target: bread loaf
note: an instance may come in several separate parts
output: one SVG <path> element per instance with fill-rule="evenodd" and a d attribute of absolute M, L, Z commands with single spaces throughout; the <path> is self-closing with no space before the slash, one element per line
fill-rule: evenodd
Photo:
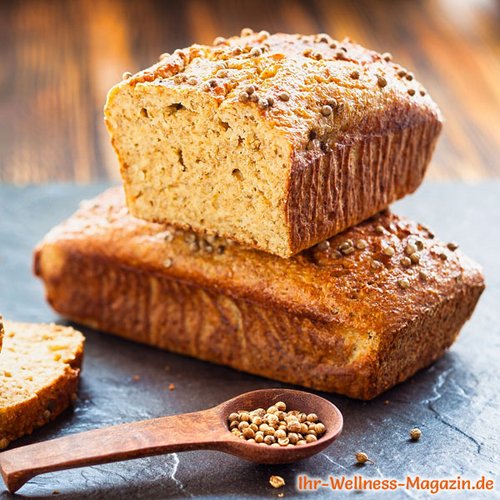
<path fill-rule="evenodd" d="M 114 189 L 87 203 L 71 218 L 52 230 L 35 250 L 34 271 L 44 281 L 48 302 L 62 315 L 89 326 L 133 340 L 282 381 L 363 399 L 372 398 L 431 363 L 445 352 L 471 314 L 484 286 L 480 269 L 451 244 L 441 243 L 427 228 L 386 211 L 288 260 L 246 248 L 218 238 L 202 238 L 192 233 L 137 219 L 127 213 L 121 189 Z"/>
<path fill-rule="evenodd" d="M 5 448 L 13 440 L 27 434 L 54 419 L 76 399 L 78 381 L 83 352 L 84 339 L 82 334 L 72 328 L 53 325 L 6 322 L 3 350 L 0 355 L 0 449 Z"/>
<path fill-rule="evenodd" d="M 433 101 L 412 74 L 393 62 L 388 54 L 381 55 L 347 40 L 338 42 L 325 35 L 310 36 L 245 32 L 239 37 L 216 40 L 213 46 L 196 45 L 162 56 L 159 63 L 124 80 L 110 90 L 105 108 L 105 120 L 120 163 L 129 210 L 134 215 L 149 221 L 167 223 L 212 235 L 219 235 L 282 257 L 289 257 L 375 214 L 420 185 L 441 128 L 440 113 Z"/>

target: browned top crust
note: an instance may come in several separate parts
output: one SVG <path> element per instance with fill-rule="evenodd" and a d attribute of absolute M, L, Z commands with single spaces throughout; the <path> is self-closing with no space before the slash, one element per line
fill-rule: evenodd
<path fill-rule="evenodd" d="M 114 188 L 83 204 L 74 216 L 52 230 L 41 244 L 48 253 L 53 243 L 66 254 L 81 252 L 97 260 L 118 262 L 123 265 L 155 273 L 270 307 L 285 309 L 293 314 L 327 322 L 337 322 L 352 325 L 353 330 L 362 330 L 381 334 L 385 331 L 398 331 L 409 319 L 425 314 L 436 304 L 453 296 L 460 289 L 484 286 L 479 266 L 462 254 L 455 244 L 441 242 L 424 226 L 393 214 L 387 211 L 289 259 L 285 259 L 237 245 L 215 237 L 202 237 L 167 226 L 143 221 L 128 215 L 121 188 Z"/>
<path fill-rule="evenodd" d="M 147 83 L 177 88 L 190 92 L 197 90 L 208 93 L 222 106 L 231 105 L 237 101 L 257 108 L 267 120 L 283 132 L 297 149 L 303 149 L 315 140 L 320 144 L 338 142 L 354 134 L 378 134 L 419 125 L 430 120 L 441 121 L 440 111 L 425 90 L 410 72 L 393 62 L 390 54 L 378 54 L 346 39 L 338 41 L 325 34 L 307 35 L 260 32 L 244 29 L 241 35 L 226 39 L 218 37 L 212 46 L 196 45 L 177 50 L 172 54 L 162 54 L 160 62 L 132 76 L 125 74 L 125 81 L 115 87 Z"/>

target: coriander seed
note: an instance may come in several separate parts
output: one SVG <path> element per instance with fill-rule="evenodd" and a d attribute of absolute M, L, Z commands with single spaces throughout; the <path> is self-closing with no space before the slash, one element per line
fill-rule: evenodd
<path fill-rule="evenodd" d="M 255 436 L 255 431 L 249 427 L 246 427 L 243 431 L 243 436 L 248 439 L 250 438 L 254 438 Z"/>
<path fill-rule="evenodd" d="M 266 435 L 264 438 L 264 443 L 268 445 L 273 445 L 271 444 L 275 443 L 275 437 L 271 435 Z"/>
<path fill-rule="evenodd" d="M 410 256 L 416 252 L 417 252 L 417 246 L 413 243 L 411 242 L 406 245 L 405 250 L 406 255 Z"/>
<path fill-rule="evenodd" d="M 393 247 L 391 246 L 385 246 L 382 251 L 383 251 L 384 255 L 392 257 L 395 253 L 395 251 Z"/>
<path fill-rule="evenodd" d="M 215 38 L 213 42 L 213 46 L 214 44 L 215 46 L 223 44 L 226 40 L 224 37 L 219 36 Z"/>
<path fill-rule="evenodd" d="M 326 100 L 326 104 L 333 108 L 334 109 L 338 108 L 339 106 L 339 105 L 336 99 L 332 98 Z"/>
<path fill-rule="evenodd" d="M 408 279 L 407 278 L 403 278 L 399 280 L 398 281 L 398 286 L 403 289 L 407 289 L 410 287 L 410 283 Z"/>
<path fill-rule="evenodd" d="M 421 437 L 422 433 L 420 429 L 418 428 L 414 428 L 410 430 L 410 437 L 412 441 L 418 441 Z"/>
<path fill-rule="evenodd" d="M 279 424 L 279 420 L 277 416 L 274 414 L 268 414 L 267 417 L 267 423 L 272 426 L 278 425 Z"/>
<path fill-rule="evenodd" d="M 278 429 L 275 433 L 275 438 L 279 440 L 279 439 L 283 439 L 287 437 L 287 435 L 286 431 Z"/>
<path fill-rule="evenodd" d="M 368 245 L 366 241 L 362 239 L 361 240 L 357 240 L 355 244 L 356 249 L 361 250 L 362 250 L 366 249 Z"/>
<path fill-rule="evenodd" d="M 317 250 L 321 251 L 325 251 L 329 249 L 327 248 L 330 248 L 330 242 L 327 240 L 321 242 L 316 245 Z"/>
<path fill-rule="evenodd" d="M 318 436 L 324 434 L 326 431 L 326 427 L 320 422 L 316 424 L 315 425 L 315 431 Z"/>
<path fill-rule="evenodd" d="M 405 267 L 410 267 L 412 263 L 411 259 L 410 258 L 405 256 L 406 257 L 401 258 L 401 264 Z"/>
<path fill-rule="evenodd" d="M 410 257 L 411 262 L 414 264 L 418 264 L 420 262 L 420 258 L 421 258 L 419 253 L 413 253 Z"/>
<path fill-rule="evenodd" d="M 301 424 L 297 421 L 290 421 L 287 425 L 287 427 L 288 431 L 296 433 L 300 432 L 301 428 Z"/>
<path fill-rule="evenodd" d="M 332 114 L 333 110 L 330 105 L 325 105 L 321 107 L 321 114 L 324 116 L 329 116 Z"/>
<path fill-rule="evenodd" d="M 252 420 L 252 423 L 258 426 L 260 426 L 263 422 L 262 417 L 258 415 L 254 416 L 253 415 L 251 422 Z"/>
<path fill-rule="evenodd" d="M 355 456 L 356 460 L 358 464 L 363 464 L 368 462 L 372 463 L 374 462 L 370 459 L 369 458 L 367 454 L 363 452 L 357 452 Z"/>
<path fill-rule="evenodd" d="M 379 75 L 377 78 L 377 85 L 381 88 L 383 88 L 387 86 L 387 81 L 384 77 Z"/>
<path fill-rule="evenodd" d="M 277 488 L 283 487 L 286 484 L 284 479 L 280 476 L 276 476 L 274 475 L 270 477 L 269 482 L 272 487 Z"/>

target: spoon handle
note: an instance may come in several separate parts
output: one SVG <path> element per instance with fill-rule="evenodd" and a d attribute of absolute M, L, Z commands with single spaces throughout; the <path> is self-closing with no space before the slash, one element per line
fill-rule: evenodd
<path fill-rule="evenodd" d="M 199 412 L 177 415 L 118 425 L 66 436 L 52 440 L 16 448 L 0 453 L 0 472 L 9 491 L 14 493 L 30 479 L 39 474 L 65 469 L 106 463 L 166 453 L 198 449 L 217 449 L 217 443 L 223 442 L 225 434 L 220 419 L 212 409 Z"/>

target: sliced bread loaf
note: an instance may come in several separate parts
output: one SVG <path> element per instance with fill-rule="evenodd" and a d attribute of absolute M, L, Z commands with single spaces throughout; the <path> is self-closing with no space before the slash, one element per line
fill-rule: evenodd
<path fill-rule="evenodd" d="M 129 209 L 133 215 L 154 222 L 163 222 L 223 236 L 283 257 L 289 257 L 367 218 L 419 187 L 441 128 L 439 109 L 413 75 L 391 60 L 390 55 L 371 51 L 347 40 L 337 42 L 326 35 L 300 35 L 257 33 L 245 30 L 242 36 L 216 40 L 212 46 L 196 45 L 163 56 L 158 64 L 124 80 L 110 90 L 105 108 L 106 123 L 119 160 Z"/>
<path fill-rule="evenodd" d="M 73 328 L 54 325 L 6 322 L 3 348 L 0 354 L 0 449 L 5 448 L 13 440 L 30 433 L 35 429 L 54 419 L 76 399 L 77 386 L 83 354 L 84 336 Z"/>

